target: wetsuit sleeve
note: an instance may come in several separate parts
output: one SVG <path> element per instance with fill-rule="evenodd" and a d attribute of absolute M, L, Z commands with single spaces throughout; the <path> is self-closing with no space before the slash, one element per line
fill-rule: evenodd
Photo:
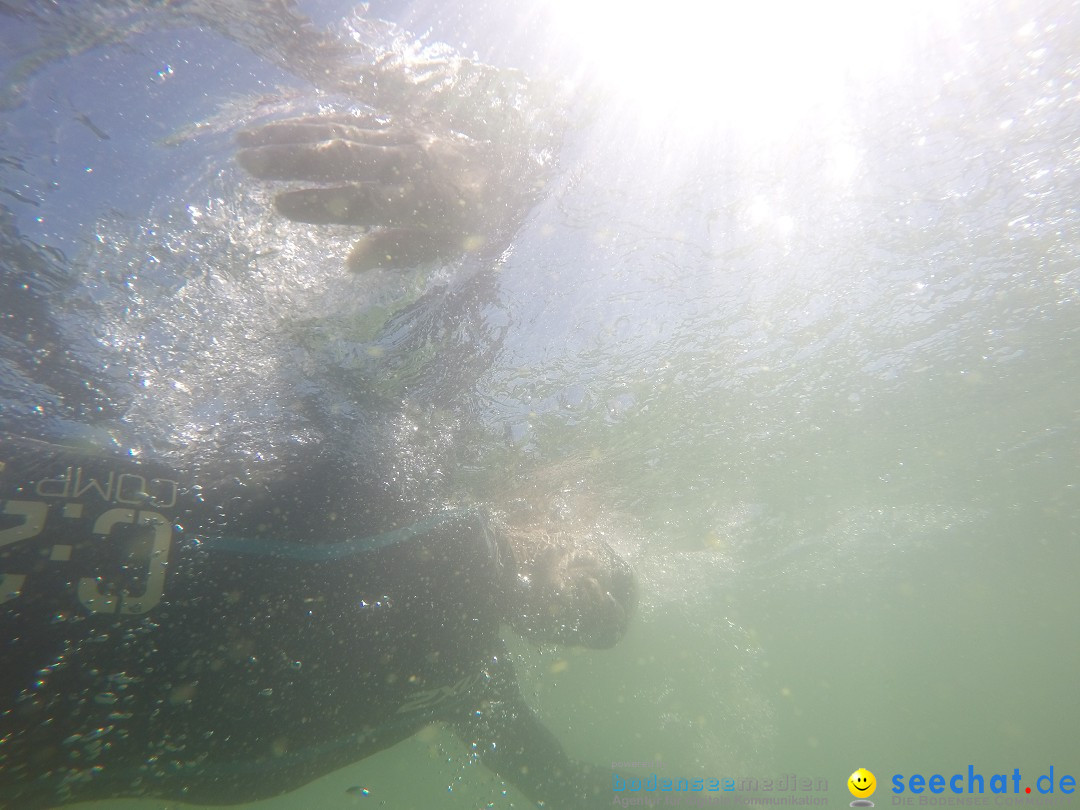
<path fill-rule="evenodd" d="M 554 736 L 527 705 L 517 685 L 516 674 L 504 651 L 500 652 L 489 671 L 490 679 L 478 697 L 479 703 L 471 705 L 469 711 L 451 719 L 450 724 L 458 736 L 476 751 L 481 762 L 517 788 L 540 807 L 562 810 L 608 806 L 611 801 L 609 778 L 601 769 L 571 760 Z"/>

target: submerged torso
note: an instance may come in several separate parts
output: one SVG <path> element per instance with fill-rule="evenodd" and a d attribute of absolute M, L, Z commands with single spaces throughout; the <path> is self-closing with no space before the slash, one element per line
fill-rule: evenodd
<path fill-rule="evenodd" d="M 279 486 L 243 484 L 208 504 L 197 484 L 178 473 L 121 459 L 83 455 L 42 443 L 5 439 L 0 448 L 3 522 L 0 526 L 0 620 L 7 643 L 0 696 L 2 798 L 13 807 L 120 793 L 231 802 L 279 792 L 398 741 L 430 721 L 470 709 L 499 650 L 496 595 L 503 574 L 497 547 L 477 514 L 468 511 L 440 512 L 373 534 L 353 534 L 365 501 L 333 494 L 338 510 L 324 509 L 317 480 Z"/>

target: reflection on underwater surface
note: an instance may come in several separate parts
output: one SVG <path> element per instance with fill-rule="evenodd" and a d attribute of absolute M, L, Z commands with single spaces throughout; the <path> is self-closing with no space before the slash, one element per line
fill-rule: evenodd
<path fill-rule="evenodd" d="M 574 756 L 590 762 L 660 760 L 671 775 L 804 773 L 829 777 L 842 797 L 846 776 L 863 764 L 885 781 L 893 773 L 1073 767 L 1075 707 L 1062 701 L 1077 672 L 1076 589 L 1077 463 L 1078 141 L 1076 4 L 1045 2 L 953 12 L 963 24 L 910 34 L 890 74 L 847 72 L 835 94 L 768 133 L 719 115 L 707 124 L 637 125 L 641 112 L 598 82 L 569 103 L 562 141 L 553 117 L 542 145 L 559 158 L 531 210 L 503 248 L 442 267 L 354 278 L 342 270 L 353 233 L 286 222 L 269 214 L 269 194 L 232 165 L 232 131 L 258 120 L 340 102 L 340 80 L 315 97 L 320 71 L 344 57 L 317 26 L 299 28 L 290 4 L 164 4 L 86 4 L 69 16 L 44 3 L 6 18 L 4 41 L 26 34 L 5 60 L 3 259 L 6 279 L 33 277 L 41 290 L 6 289 L 0 388 L 4 428 L 175 459 L 271 462 L 314 436 L 313 412 L 359 455 L 395 450 L 389 473 L 403 489 L 545 513 L 606 538 L 633 561 L 641 580 L 642 612 L 622 645 L 601 654 L 508 641 L 529 700 Z M 263 807 L 517 803 L 443 731 L 436 729 Z M 483 58 L 520 48 L 535 73 L 545 34 L 508 28 L 469 43 Z M 500 269 L 449 321 L 436 317 L 433 291 L 458 288 L 486 263 Z M 413 28 L 443 39 L 466 18 L 449 5 Z M 353 20 L 353 29 L 387 47 L 413 46 L 390 29 Z M 366 440 L 373 407 L 401 402 Z M 718 108 L 705 83 L 696 86 L 701 107 Z M 421 13 L 373 5 L 372 15 Z"/>

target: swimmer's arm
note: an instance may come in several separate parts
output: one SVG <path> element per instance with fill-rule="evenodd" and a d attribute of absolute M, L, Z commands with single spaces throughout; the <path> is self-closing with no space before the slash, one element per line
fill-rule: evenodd
<path fill-rule="evenodd" d="M 470 746 L 474 743 L 481 762 L 540 806 L 554 810 L 607 806 L 611 802 L 609 775 L 600 769 L 571 759 L 554 736 L 527 705 L 517 686 L 516 676 L 510 664 L 503 655 L 491 673 L 492 679 L 481 699 L 481 708 L 478 713 L 473 707 L 465 716 L 451 719 L 450 724 L 459 737 Z"/>
<path fill-rule="evenodd" d="M 463 240 L 483 225 L 491 177 L 480 145 L 454 133 L 437 134 L 405 123 L 391 123 L 383 116 L 350 114 L 300 117 L 271 123 L 238 133 L 238 163 L 257 179 L 299 184 L 275 195 L 275 209 L 290 220 L 305 223 L 357 226 L 361 233 L 347 262 L 353 270 L 407 266 L 460 253 Z"/>
<path fill-rule="evenodd" d="M 486 246 L 509 231 L 522 214 L 531 193 L 522 168 L 515 172 L 512 159 L 495 142 L 471 138 L 450 128 L 381 115 L 353 113 L 306 116 L 277 121 L 237 133 L 238 164 L 259 180 L 293 184 L 275 195 L 275 210 L 295 222 L 352 226 L 360 232 L 347 262 L 353 270 L 410 266 L 433 260 L 445 261 Z"/>

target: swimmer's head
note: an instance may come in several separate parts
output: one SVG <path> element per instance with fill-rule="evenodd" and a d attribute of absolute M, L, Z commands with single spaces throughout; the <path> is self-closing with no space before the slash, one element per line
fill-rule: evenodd
<path fill-rule="evenodd" d="M 559 542 L 547 534 L 515 533 L 512 542 L 515 560 L 514 583 L 510 589 L 507 607 L 508 619 L 517 630 L 536 640 L 598 648 L 610 648 L 624 636 L 637 600 L 637 586 L 631 567 L 603 541 L 594 538 L 573 540 L 565 537 Z"/>
<path fill-rule="evenodd" d="M 495 491 L 492 527 L 505 553 L 504 568 L 508 576 L 501 596 L 503 616 L 517 631 L 533 639 L 594 648 L 610 648 L 624 636 L 637 601 L 637 585 L 631 567 L 604 539 L 619 534 L 621 522 L 608 508 L 610 497 L 596 494 L 588 483 L 597 463 L 592 457 L 549 462 L 506 478 Z"/>
<path fill-rule="evenodd" d="M 561 585 L 550 611 L 556 622 L 555 639 L 562 642 L 594 648 L 608 648 L 613 646 L 624 636 L 637 601 L 637 587 L 631 567 L 605 543 L 600 542 L 587 550 L 572 552 L 563 566 Z"/>

